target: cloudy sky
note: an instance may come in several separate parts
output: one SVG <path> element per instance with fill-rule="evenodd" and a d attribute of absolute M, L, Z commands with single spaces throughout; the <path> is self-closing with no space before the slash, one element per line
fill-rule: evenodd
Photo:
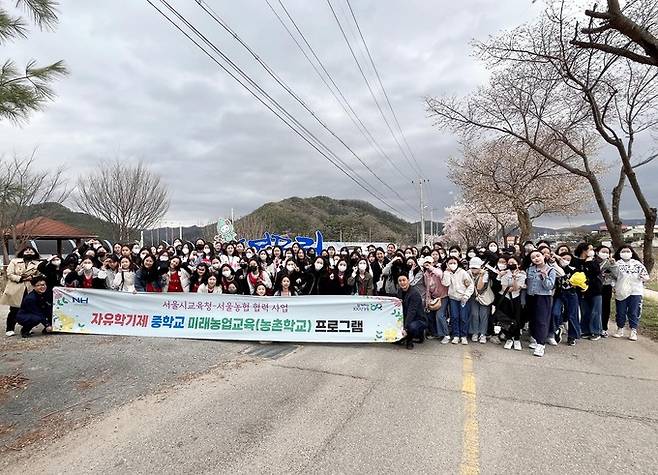
<path fill-rule="evenodd" d="M 3 53 L 22 64 L 33 57 L 44 63 L 64 58 L 72 74 L 56 85 L 57 100 L 23 127 L 0 122 L 1 153 L 29 154 L 36 147 L 42 167 L 66 166 L 72 182 L 104 160 L 142 160 L 162 174 L 171 191 L 171 205 L 166 224 L 207 223 L 234 210 L 238 217 L 265 203 L 293 196 L 327 195 L 332 197 L 365 199 L 379 207 L 387 207 L 355 184 L 293 132 L 170 25 L 144 0 L 101 2 L 65 0 L 60 8 L 61 22 L 54 32 L 36 32 L 28 39 L 3 47 Z M 366 139 L 352 123 L 269 8 L 266 0 L 206 0 L 214 9 L 308 106 L 385 182 L 399 193 L 401 199 L 372 176 L 363 165 L 266 74 L 254 59 L 191 0 L 169 0 L 190 21 L 369 183 L 406 219 L 417 219 L 417 191 L 407 178 L 417 178 L 385 124 L 353 60 L 326 1 L 284 0 L 285 6 L 363 123 L 396 166 L 391 165 Z M 470 56 L 469 40 L 482 39 L 537 15 L 539 7 L 529 0 L 396 1 L 350 0 L 401 125 L 425 179 L 431 182 L 426 194 L 439 219 L 458 191 L 446 178 L 446 159 L 458 151 L 455 138 L 434 128 L 424 109 L 423 98 L 429 95 L 464 94 L 486 81 L 486 71 Z M 387 107 L 359 43 L 344 0 L 331 0 L 385 112 Z M 545 219 L 542 223 L 556 225 L 600 221 L 597 213 L 586 217 Z M 639 211 L 630 199 L 625 201 L 625 216 L 640 217 Z M 658 175 L 653 164 L 641 174 L 645 184 Z M 269 0 L 281 16 L 285 15 L 277 0 Z M 648 193 L 654 203 L 658 202 L 658 187 Z"/>

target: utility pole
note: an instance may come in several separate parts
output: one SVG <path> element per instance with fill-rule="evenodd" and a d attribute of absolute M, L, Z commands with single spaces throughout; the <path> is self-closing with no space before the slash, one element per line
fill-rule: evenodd
<path fill-rule="evenodd" d="M 423 185 L 425 183 L 429 183 L 429 180 L 419 177 L 417 181 L 412 181 L 413 184 L 418 184 L 419 188 L 419 195 L 420 217 L 420 236 L 421 248 L 425 243 L 425 227 L 424 210 L 425 204 L 424 206 Z"/>

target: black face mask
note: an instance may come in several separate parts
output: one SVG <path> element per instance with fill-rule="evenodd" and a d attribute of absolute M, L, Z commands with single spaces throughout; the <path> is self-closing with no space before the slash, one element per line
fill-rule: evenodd
<path fill-rule="evenodd" d="M 249 270 L 254 273 L 258 271 L 258 266 L 249 266 Z"/>
<path fill-rule="evenodd" d="M 36 258 L 36 256 L 31 254 L 24 254 L 23 257 L 24 260 L 32 260 Z"/>
<path fill-rule="evenodd" d="M 202 244 L 198 244 L 200 245 L 196 245 L 196 250 L 199 251 L 203 251 L 204 247 L 204 245 Z"/>
<path fill-rule="evenodd" d="M 508 267 L 508 268 L 510 271 L 514 271 L 517 270 L 518 266 L 515 264 L 510 264 Z"/>
<path fill-rule="evenodd" d="M 240 267 L 244 269 L 245 267 L 246 269 L 248 265 L 246 264 L 248 263 L 240 263 Z"/>

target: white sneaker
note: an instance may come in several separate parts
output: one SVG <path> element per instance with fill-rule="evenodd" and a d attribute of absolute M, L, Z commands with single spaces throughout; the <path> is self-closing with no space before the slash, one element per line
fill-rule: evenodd
<path fill-rule="evenodd" d="M 471 338 L 472 341 L 474 342 L 478 342 L 478 334 L 473 334 Z"/>
<path fill-rule="evenodd" d="M 482 344 L 486 344 L 487 342 L 487 340 L 486 335 L 481 335 L 479 339 L 479 343 Z"/>
<path fill-rule="evenodd" d="M 511 350 L 513 346 L 513 342 L 514 343 L 512 339 L 508 339 L 505 343 L 504 345 L 504 349 Z"/>
<path fill-rule="evenodd" d="M 441 344 L 446 344 L 450 343 L 450 337 L 448 336 L 444 336 L 442 340 L 441 339 Z"/>
<path fill-rule="evenodd" d="M 496 335 L 495 335 L 490 338 L 490 343 L 499 345 L 500 344 L 501 344 L 500 338 Z"/>
<path fill-rule="evenodd" d="M 535 337 L 530 336 L 530 340 L 529 340 L 531 345 L 536 345 L 537 343 L 536 339 L 533 338 Z"/>
<path fill-rule="evenodd" d="M 458 344 L 460 339 L 460 338 L 456 336 L 452 338 L 452 344 Z"/>
<path fill-rule="evenodd" d="M 545 345 L 543 345 L 537 344 L 533 354 L 534 356 L 543 357 L 545 353 Z"/>
<path fill-rule="evenodd" d="M 529 349 L 536 349 L 538 346 L 537 342 L 533 340 L 531 340 L 528 346 Z"/>
<path fill-rule="evenodd" d="M 547 343 L 551 346 L 558 346 L 558 344 L 555 338 L 551 337 L 547 338 Z"/>
<path fill-rule="evenodd" d="M 514 340 L 513 346 L 514 350 L 521 351 L 522 349 L 521 341 L 519 340 Z"/>
<path fill-rule="evenodd" d="M 461 344 L 464 345 L 468 345 L 468 338 L 466 337 L 461 337 Z"/>
<path fill-rule="evenodd" d="M 624 337 L 624 328 L 622 327 L 618 327 L 617 331 L 612 335 L 615 338 L 620 338 Z"/>
<path fill-rule="evenodd" d="M 7 337 L 10 337 L 15 335 L 15 332 L 13 331 L 7 331 L 6 334 Z"/>
<path fill-rule="evenodd" d="M 637 341 L 638 338 L 637 333 L 637 329 L 633 329 L 635 328 L 631 329 L 631 334 L 630 332 L 629 340 L 633 341 Z"/>

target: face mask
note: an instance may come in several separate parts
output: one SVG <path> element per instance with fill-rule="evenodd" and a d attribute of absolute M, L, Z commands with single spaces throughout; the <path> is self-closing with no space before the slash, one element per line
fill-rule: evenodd
<path fill-rule="evenodd" d="M 460 254 L 456 251 L 451 251 L 449 255 L 452 257 L 458 257 L 459 255 Z"/>
<path fill-rule="evenodd" d="M 455 271 L 458 267 L 458 265 L 454 263 L 452 263 L 448 265 L 448 268 L 453 271 Z"/>
<path fill-rule="evenodd" d="M 360 271 L 366 271 L 367 267 L 368 266 L 364 263 L 362 263 L 358 265 L 359 272 Z"/>
<path fill-rule="evenodd" d="M 511 264 L 508 266 L 507 267 L 510 271 L 514 271 L 518 269 L 518 266 L 515 264 Z"/>
<path fill-rule="evenodd" d="M 324 267 L 323 264 L 319 263 L 316 263 L 314 266 L 317 271 L 321 271 L 323 268 Z"/>
<path fill-rule="evenodd" d="M 197 250 L 202 251 L 204 249 L 204 245 L 202 244 L 197 244 L 196 247 Z"/>
<path fill-rule="evenodd" d="M 609 259 L 610 255 L 609 252 L 599 251 L 598 255 L 601 259 L 605 260 Z"/>
<path fill-rule="evenodd" d="M 211 251 L 210 248 L 204 248 L 203 250 L 206 255 L 210 254 Z"/>
<path fill-rule="evenodd" d="M 625 251 L 620 253 L 620 257 L 625 261 L 627 261 L 631 259 L 632 257 L 632 253 L 627 251 Z"/>
<path fill-rule="evenodd" d="M 266 250 L 267 257 L 268 256 L 272 256 L 273 252 L 272 250 Z"/>
<path fill-rule="evenodd" d="M 499 247 L 491 245 L 493 246 L 489 246 L 489 251 L 492 252 L 497 252 Z"/>
<path fill-rule="evenodd" d="M 507 265 L 502 263 L 499 263 L 497 266 L 500 271 L 505 270 L 507 269 Z"/>
<path fill-rule="evenodd" d="M 144 253 L 140 254 L 140 256 L 143 260 L 148 254 L 147 253 Z"/>
<path fill-rule="evenodd" d="M 231 276 L 231 271 L 227 269 L 222 272 L 222 275 L 227 278 Z"/>
<path fill-rule="evenodd" d="M 594 250 L 591 250 L 587 251 L 587 257 L 591 257 L 590 258 L 595 256 L 595 252 Z"/>
<path fill-rule="evenodd" d="M 133 254 L 138 254 L 140 250 L 140 248 L 139 247 L 133 247 L 132 250 Z"/>
<path fill-rule="evenodd" d="M 570 266 L 571 262 L 571 260 L 569 259 L 563 259 L 561 263 L 563 268 L 564 267 Z"/>
<path fill-rule="evenodd" d="M 405 258 L 407 259 L 413 256 L 411 253 L 405 253 Z"/>
<path fill-rule="evenodd" d="M 470 252 L 467 254 L 469 258 L 472 258 L 476 256 L 476 253 L 471 251 L 472 252 Z"/>
<path fill-rule="evenodd" d="M 342 272 L 344 272 L 347 268 L 348 267 L 344 264 L 340 264 L 342 265 L 338 265 L 338 270 Z"/>
<path fill-rule="evenodd" d="M 218 269 L 222 266 L 221 265 L 220 263 L 214 263 L 213 265 L 212 263 L 212 267 L 216 270 L 220 270 Z"/>
<path fill-rule="evenodd" d="M 90 263 L 87 263 L 83 264 L 83 269 L 87 270 L 91 270 L 93 266 L 94 265 Z"/>
<path fill-rule="evenodd" d="M 253 253 L 252 252 L 248 252 L 245 254 L 245 258 L 246 257 L 249 259 L 253 257 Z"/>
<path fill-rule="evenodd" d="M 293 272 L 294 270 L 294 265 L 287 265 L 286 268 L 288 271 L 289 272 Z"/>
<path fill-rule="evenodd" d="M 254 265 L 250 266 L 249 267 L 249 271 L 254 273 L 258 271 L 258 266 L 252 266 Z"/>
<path fill-rule="evenodd" d="M 161 262 L 165 262 L 169 261 L 169 257 L 167 256 L 161 256 L 160 259 Z"/>
<path fill-rule="evenodd" d="M 52 266 L 59 267 L 61 265 L 61 261 L 59 260 L 54 260 L 50 262 L 54 265 Z"/>

